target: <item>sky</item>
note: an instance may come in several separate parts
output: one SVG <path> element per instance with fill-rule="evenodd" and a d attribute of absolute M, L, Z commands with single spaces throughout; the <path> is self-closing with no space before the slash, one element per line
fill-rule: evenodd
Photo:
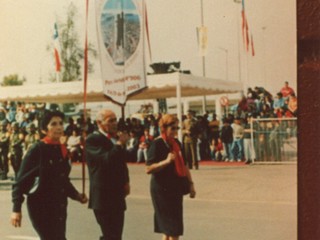
<path fill-rule="evenodd" d="M 253 37 L 255 52 L 254 58 L 244 50 L 241 29 L 241 5 L 229 0 L 146 0 L 148 14 L 152 60 L 147 56 L 146 71 L 151 72 L 149 64 L 153 62 L 162 62 L 181 61 L 181 70 L 189 70 L 195 75 L 230 81 L 242 81 L 247 87 L 263 86 L 273 94 L 279 91 L 286 80 L 296 90 L 297 80 L 296 47 L 296 1 L 290 0 L 263 0 L 245 1 L 246 13 L 249 26 L 249 30 Z M 0 0 L 0 81 L 7 75 L 16 74 L 27 79 L 27 84 L 36 84 L 40 82 L 47 82 L 50 74 L 54 73 L 54 61 L 52 52 L 46 50 L 47 46 L 52 44 L 53 25 L 56 20 L 63 22 L 66 18 L 66 9 L 71 1 L 78 7 L 77 28 L 83 46 L 85 26 L 85 0 L 27 0 Z M 201 26 L 201 16 L 208 31 L 208 50 L 203 62 L 202 58 L 198 53 L 196 28 Z M 95 18 L 94 1 L 90 0 L 89 5 L 88 39 L 98 50 Z M 95 72 L 89 75 L 89 80 L 94 81 L 100 78 L 100 68 L 99 59 L 93 60 L 95 67 Z M 201 12 L 201 1 L 203 5 L 203 16 Z"/>

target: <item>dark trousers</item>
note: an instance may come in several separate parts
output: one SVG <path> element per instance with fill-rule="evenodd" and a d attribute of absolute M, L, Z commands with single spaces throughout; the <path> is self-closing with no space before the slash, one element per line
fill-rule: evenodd
<path fill-rule="evenodd" d="M 2 179 L 6 179 L 7 178 L 7 174 L 9 169 L 8 162 L 8 151 L 6 151 L 2 149 L 1 149 L 2 151 L 0 153 L 0 172 L 1 170 L 3 171 L 2 175 Z"/>
<path fill-rule="evenodd" d="M 94 213 L 97 221 L 100 226 L 103 236 L 99 238 L 101 239 L 99 240 L 121 240 L 122 238 L 122 234 L 124 222 L 124 211 L 112 211 L 94 210 Z"/>
<path fill-rule="evenodd" d="M 194 165 L 197 170 L 198 168 L 197 150 L 197 140 L 195 139 L 190 140 L 192 141 L 186 142 L 185 140 L 184 144 L 184 148 L 186 160 L 188 165 L 189 169 L 192 169 Z"/>

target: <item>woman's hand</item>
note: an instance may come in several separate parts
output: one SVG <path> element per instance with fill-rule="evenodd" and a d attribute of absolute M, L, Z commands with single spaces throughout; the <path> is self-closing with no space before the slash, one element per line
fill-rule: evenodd
<path fill-rule="evenodd" d="M 174 161 L 175 161 L 176 157 L 176 153 L 172 152 L 170 152 L 167 156 L 166 160 L 170 163 Z"/>
<path fill-rule="evenodd" d="M 190 185 L 190 195 L 189 193 L 190 198 L 195 198 L 196 194 L 195 187 L 194 189 L 194 185 L 192 182 Z"/>
<path fill-rule="evenodd" d="M 166 159 L 159 162 L 146 167 L 146 173 L 148 174 L 156 172 L 158 172 L 162 169 L 169 165 L 171 162 L 175 161 L 176 157 L 176 154 L 172 152 L 168 153 L 168 154 Z"/>
<path fill-rule="evenodd" d="M 78 199 L 77 199 L 80 203 L 84 204 L 88 202 L 88 199 L 85 193 L 79 193 L 78 195 Z"/>
<path fill-rule="evenodd" d="M 10 220 L 11 224 L 15 227 L 21 227 L 21 224 L 22 216 L 21 212 L 14 212 L 11 214 L 11 218 Z"/>

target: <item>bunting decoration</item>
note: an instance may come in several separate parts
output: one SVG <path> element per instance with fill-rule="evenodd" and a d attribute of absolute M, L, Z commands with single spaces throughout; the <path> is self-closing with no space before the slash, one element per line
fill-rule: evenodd
<path fill-rule="evenodd" d="M 146 87 L 145 60 L 144 48 L 145 43 L 144 39 L 145 35 L 145 12 L 143 8 L 145 5 L 143 0 L 96 0 L 96 21 L 99 46 L 99 52 L 101 68 L 101 76 L 104 94 L 113 101 L 124 106 L 128 96 Z"/>

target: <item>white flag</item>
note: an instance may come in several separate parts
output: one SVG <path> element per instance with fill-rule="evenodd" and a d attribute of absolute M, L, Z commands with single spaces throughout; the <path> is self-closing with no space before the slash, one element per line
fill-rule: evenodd
<path fill-rule="evenodd" d="M 123 104 L 127 101 L 127 96 L 146 87 L 144 43 L 144 33 L 145 27 L 143 6 L 144 4 L 143 0 L 96 0 L 96 19 L 98 36 L 103 87 L 104 94 L 119 104 Z"/>
<path fill-rule="evenodd" d="M 197 38 L 198 42 L 199 56 L 205 56 L 207 53 L 208 42 L 207 33 L 207 27 L 203 26 L 201 27 L 197 27 Z"/>

